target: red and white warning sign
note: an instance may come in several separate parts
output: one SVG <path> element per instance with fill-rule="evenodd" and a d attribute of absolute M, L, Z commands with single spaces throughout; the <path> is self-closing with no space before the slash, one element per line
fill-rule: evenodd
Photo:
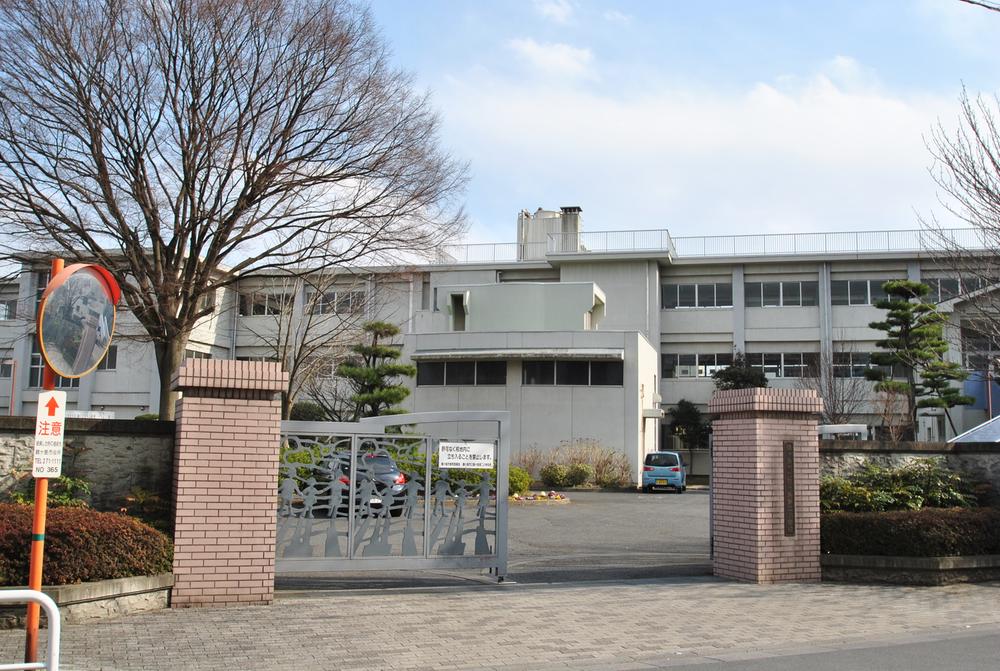
<path fill-rule="evenodd" d="M 60 476 L 64 441 L 66 391 L 44 391 L 39 394 L 33 458 L 33 477 L 55 478 Z"/>

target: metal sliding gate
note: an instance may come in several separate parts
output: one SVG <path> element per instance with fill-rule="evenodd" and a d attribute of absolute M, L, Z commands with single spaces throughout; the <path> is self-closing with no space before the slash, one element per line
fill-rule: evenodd
<path fill-rule="evenodd" d="M 509 412 L 464 411 L 419 413 L 365 419 L 357 423 L 283 421 L 279 462 L 276 572 L 280 574 L 369 570 L 486 568 L 501 582 L 507 571 L 507 509 L 509 453 Z M 471 422 L 495 424 L 497 437 L 491 442 L 442 439 L 409 432 L 409 427 L 430 424 Z M 442 441 L 452 451 L 477 450 L 482 458 L 492 445 L 492 469 L 483 458 L 471 468 L 442 468 L 438 459 Z"/>

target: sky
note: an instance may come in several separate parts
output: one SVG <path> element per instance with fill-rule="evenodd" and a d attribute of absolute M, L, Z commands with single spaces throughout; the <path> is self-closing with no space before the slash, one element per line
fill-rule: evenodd
<path fill-rule="evenodd" d="M 518 211 L 582 206 L 585 230 L 668 229 L 675 238 L 683 236 L 919 228 L 919 217 L 937 216 L 945 225 L 953 224 L 940 206 L 926 140 L 937 122 L 950 129 L 957 124 L 961 89 L 993 97 L 1000 88 L 1000 14 L 953 0 L 626 1 L 610 0 L 370 0 L 373 14 L 397 65 L 411 72 L 418 88 L 429 91 L 441 118 L 441 143 L 457 158 L 469 163 L 471 177 L 465 198 L 471 222 L 466 242 L 514 242 Z"/>

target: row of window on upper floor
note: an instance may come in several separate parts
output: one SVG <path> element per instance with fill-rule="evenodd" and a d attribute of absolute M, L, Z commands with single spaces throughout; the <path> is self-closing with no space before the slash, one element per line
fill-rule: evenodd
<path fill-rule="evenodd" d="M 817 306 L 819 301 L 818 281 L 774 281 L 770 282 L 744 282 L 745 307 L 784 307 Z M 731 283 L 708 283 L 674 284 L 661 284 L 661 309 L 733 307 L 733 287 Z M 882 286 L 888 279 L 831 280 L 831 305 L 874 305 L 886 296 Z M 976 291 L 994 282 L 978 278 L 969 278 L 962 280 L 955 278 L 930 278 L 921 280 L 932 289 L 926 298 L 927 302 L 937 303 Z"/>
<path fill-rule="evenodd" d="M 623 361 L 551 360 L 524 360 L 522 364 L 522 385 L 563 386 L 623 386 Z M 418 362 L 417 367 L 417 386 L 499 386 L 507 384 L 507 361 L 476 361 Z"/>
<path fill-rule="evenodd" d="M 800 353 L 749 353 L 745 355 L 747 361 L 751 366 L 762 370 L 768 377 L 783 378 L 793 378 L 816 377 L 820 376 L 820 354 L 814 352 Z M 663 353 L 661 357 L 661 371 L 663 379 L 680 378 L 710 378 L 715 372 L 732 364 L 734 356 L 730 353 L 700 354 L 685 354 Z M 880 368 L 890 373 L 889 367 L 876 365 L 871 360 L 871 352 L 837 352 L 833 354 L 832 369 L 835 378 L 864 378 L 866 369 Z M 895 376 L 901 376 L 903 371 L 896 371 Z"/>

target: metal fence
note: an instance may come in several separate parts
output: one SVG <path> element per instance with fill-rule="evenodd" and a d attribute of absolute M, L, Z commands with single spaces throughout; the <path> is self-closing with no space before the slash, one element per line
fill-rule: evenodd
<path fill-rule="evenodd" d="M 0 605 L 19 604 L 33 602 L 38 604 L 45 611 L 48 627 L 46 660 L 39 662 L 26 662 L 7 664 L 0 664 L 0 671 L 15 671 L 41 669 L 56 671 L 60 668 L 60 650 L 61 624 L 59 611 L 55 602 L 47 595 L 38 591 L 26 589 L 14 589 L 12 590 L 0 590 Z"/>
<path fill-rule="evenodd" d="M 501 581 L 507 570 L 507 481 L 509 458 L 509 411 L 420 413 L 374 418 L 357 423 L 283 422 L 279 469 L 276 573 L 417 569 L 487 569 Z M 493 469 L 440 469 L 437 450 L 443 439 L 412 433 L 385 433 L 385 428 L 486 421 L 496 426 L 496 438 L 493 442 Z"/>
<path fill-rule="evenodd" d="M 626 230 L 624 231 L 601 231 L 566 233 L 553 233 L 548 235 L 548 254 L 604 253 L 657 252 L 673 254 L 674 248 L 670 233 L 665 230 Z"/>
<path fill-rule="evenodd" d="M 939 251 L 950 249 L 973 250 L 982 249 L 986 246 L 980 230 L 971 228 L 938 230 L 924 229 L 842 232 L 682 237 L 673 239 L 677 257 L 708 257 L 753 256 L 835 253 L 859 253 Z"/>

